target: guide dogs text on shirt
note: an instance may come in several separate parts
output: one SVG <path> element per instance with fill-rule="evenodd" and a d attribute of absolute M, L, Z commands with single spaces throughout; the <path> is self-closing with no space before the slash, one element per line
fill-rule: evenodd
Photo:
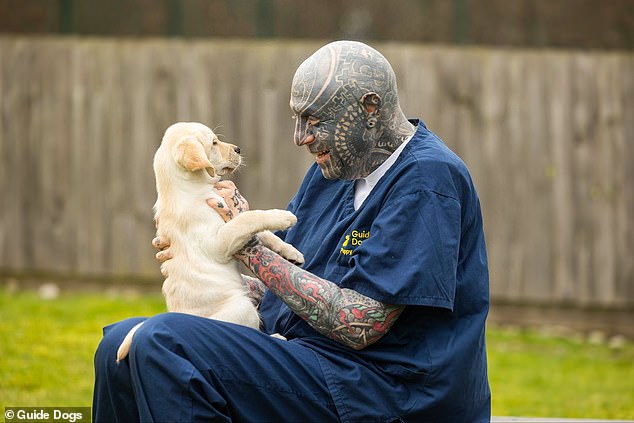
<path fill-rule="evenodd" d="M 370 237 L 370 230 L 361 230 L 353 229 L 350 234 L 346 234 L 340 250 L 340 254 L 347 255 L 352 255 L 354 248 L 362 244 L 362 242 Z"/>

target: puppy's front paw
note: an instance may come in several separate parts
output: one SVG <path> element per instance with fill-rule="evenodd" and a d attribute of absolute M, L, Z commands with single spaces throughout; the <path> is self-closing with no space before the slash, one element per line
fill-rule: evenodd
<path fill-rule="evenodd" d="M 274 227 L 270 228 L 272 230 L 284 230 L 289 228 L 293 226 L 297 223 L 297 219 L 295 215 L 289 211 L 283 210 L 274 209 L 269 211 L 274 221 Z"/>
<path fill-rule="evenodd" d="M 285 242 L 281 247 L 278 253 L 287 260 L 299 266 L 303 264 L 305 260 L 303 254 L 291 245 Z"/>

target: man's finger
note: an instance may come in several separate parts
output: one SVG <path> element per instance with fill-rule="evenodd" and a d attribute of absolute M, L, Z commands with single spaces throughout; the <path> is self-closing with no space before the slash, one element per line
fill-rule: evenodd
<path fill-rule="evenodd" d="M 214 185 L 215 190 L 224 189 L 228 189 L 232 190 L 236 189 L 236 185 L 232 181 L 226 180 L 221 180 Z"/>
<path fill-rule="evenodd" d="M 155 255 L 155 256 L 158 261 L 162 263 L 172 258 L 174 258 L 173 257 L 170 250 L 168 249 L 160 251 Z"/>
<path fill-rule="evenodd" d="M 163 249 L 169 247 L 170 244 L 160 236 L 156 236 L 152 241 L 152 245 L 156 248 L 159 249 Z"/>

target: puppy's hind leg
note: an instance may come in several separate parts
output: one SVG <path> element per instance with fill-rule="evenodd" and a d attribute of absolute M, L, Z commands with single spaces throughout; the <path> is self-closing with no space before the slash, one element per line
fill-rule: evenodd
<path fill-rule="evenodd" d="M 133 337 L 135 333 L 142 324 L 142 322 L 134 326 L 128 333 L 125 337 L 118 349 L 116 362 L 118 363 L 125 358 L 128 354 L 130 350 Z"/>

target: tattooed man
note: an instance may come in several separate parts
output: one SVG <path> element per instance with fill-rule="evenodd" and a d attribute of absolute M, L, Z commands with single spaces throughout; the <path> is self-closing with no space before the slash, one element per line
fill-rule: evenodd
<path fill-rule="evenodd" d="M 263 332 L 193 316 L 172 313 L 151 317 L 137 332 L 129 358 L 117 365 L 114 356 L 121 339 L 139 319 L 130 319 L 107 328 L 95 358 L 96 377 L 94 403 L 94 421 L 233 421 L 256 422 L 488 422 L 490 418 L 490 393 L 488 384 L 484 330 L 489 301 L 487 259 L 478 197 L 465 164 L 420 120 L 407 120 L 399 104 L 395 75 L 388 61 L 375 49 L 358 42 L 342 41 L 325 45 L 300 65 L 292 82 L 290 105 L 295 121 L 294 142 L 314 156 L 315 160 L 288 208 L 298 216 L 298 225 L 279 235 L 303 252 L 307 262 L 300 269 L 253 239 L 236 255 L 258 278 L 243 278 L 254 300 L 260 304 Z M 228 221 L 249 206 L 230 181 L 216 186 L 226 204 L 209 203 Z M 170 259 L 169 240 L 155 239 L 159 261 Z M 267 335 L 281 333 L 287 341 Z"/>

